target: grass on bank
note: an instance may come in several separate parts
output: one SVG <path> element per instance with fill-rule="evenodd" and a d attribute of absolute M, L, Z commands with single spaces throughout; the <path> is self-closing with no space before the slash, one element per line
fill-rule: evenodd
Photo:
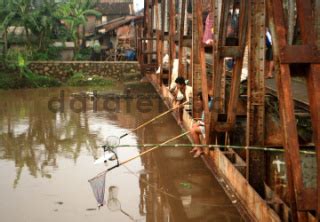
<path fill-rule="evenodd" d="M 115 85 L 114 80 L 106 79 L 97 75 L 89 76 L 81 72 L 76 72 L 70 77 L 66 83 L 62 83 L 62 82 L 54 78 L 47 76 L 40 75 L 33 73 L 29 71 L 22 76 L 16 71 L 4 70 L 0 70 L 0 89 L 8 89 L 31 88 L 35 88 L 54 87 L 65 86 L 82 87 L 86 86 L 91 87 L 111 87 Z"/>
<path fill-rule="evenodd" d="M 91 76 L 87 76 L 87 75 L 81 72 L 75 72 L 68 80 L 66 84 L 66 85 L 71 86 L 99 86 L 110 87 L 114 86 L 114 81 L 109 79 L 106 79 L 100 76 L 95 75 Z"/>

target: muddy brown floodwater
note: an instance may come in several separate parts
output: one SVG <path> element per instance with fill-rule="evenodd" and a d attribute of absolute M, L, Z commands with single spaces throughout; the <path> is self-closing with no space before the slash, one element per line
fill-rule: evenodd
<path fill-rule="evenodd" d="M 95 160 L 103 155 L 101 147 L 108 136 L 119 136 L 165 110 L 158 98 L 153 98 L 151 111 L 137 107 L 137 102 L 134 98 L 130 103 L 121 100 L 118 110 L 115 102 L 106 105 L 101 99 L 96 104 L 86 99 L 86 107 L 80 112 L 83 104 L 72 99 L 71 93 L 87 90 L 83 88 L 56 88 L 54 89 L 36 89 L 0 91 L 0 213 L 2 222 L 23 221 L 37 222 L 76 221 L 108 221 L 112 222 L 133 221 L 146 221 L 150 222 L 165 221 L 210 221 L 221 222 L 242 220 L 237 210 L 201 160 L 194 160 L 189 153 L 189 149 L 176 147 L 172 148 L 162 148 L 107 173 L 105 199 L 108 200 L 109 190 L 115 190 L 117 194 L 117 201 L 99 209 L 88 181 L 114 163 L 94 165 Z M 171 115 L 169 115 L 122 139 L 121 144 L 134 145 L 144 143 L 160 143 L 182 133 Z M 141 152 L 138 147 L 117 148 L 120 160 L 124 160 Z M 64 108 L 57 113 L 51 110 L 59 110 L 56 102 L 49 110 L 48 103 L 52 98 L 60 96 L 63 89 Z M 188 139 L 182 138 L 176 143 L 187 143 Z M 70 110 L 70 104 L 75 108 Z"/>

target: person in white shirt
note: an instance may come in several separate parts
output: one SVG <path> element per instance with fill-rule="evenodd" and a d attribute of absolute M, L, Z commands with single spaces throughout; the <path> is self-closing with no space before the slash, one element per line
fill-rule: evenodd
<path fill-rule="evenodd" d="M 192 87 L 186 85 L 186 82 L 184 78 L 182 77 L 177 77 L 175 81 L 176 86 L 172 89 L 171 90 L 174 96 L 173 106 L 175 107 L 179 107 L 177 110 L 178 124 L 180 125 L 182 124 L 183 110 L 184 106 L 180 107 L 182 104 L 186 102 L 190 102 L 190 98 L 192 97 Z"/>

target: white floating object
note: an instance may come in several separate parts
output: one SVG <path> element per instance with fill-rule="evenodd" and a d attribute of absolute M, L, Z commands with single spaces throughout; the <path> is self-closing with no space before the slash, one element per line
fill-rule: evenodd
<path fill-rule="evenodd" d="M 98 159 L 94 162 L 95 165 L 98 164 L 104 163 L 108 161 L 108 160 L 114 156 L 114 154 L 112 153 L 108 153 Z"/>

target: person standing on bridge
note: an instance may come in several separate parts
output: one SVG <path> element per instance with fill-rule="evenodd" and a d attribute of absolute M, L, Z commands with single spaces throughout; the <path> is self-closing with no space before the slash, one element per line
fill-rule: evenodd
<path fill-rule="evenodd" d="M 266 65 L 267 69 L 266 78 L 273 78 L 274 63 L 273 60 L 272 42 L 272 38 L 269 29 L 267 29 L 266 32 Z"/>

